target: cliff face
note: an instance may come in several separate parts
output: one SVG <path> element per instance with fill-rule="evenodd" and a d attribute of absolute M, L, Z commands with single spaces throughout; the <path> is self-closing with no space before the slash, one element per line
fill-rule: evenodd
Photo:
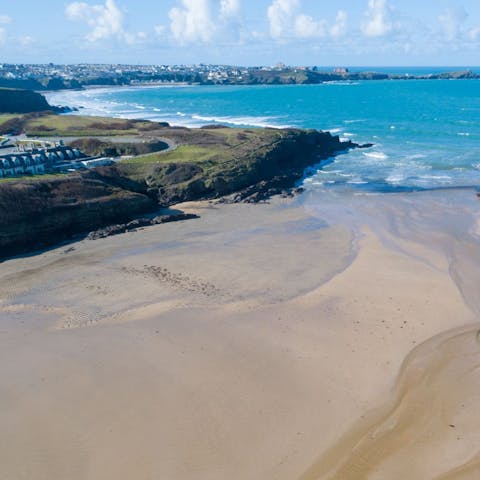
<path fill-rule="evenodd" d="M 130 190 L 104 181 L 94 174 L 89 173 L 51 180 L 7 182 L 0 185 L 0 257 L 40 248 L 66 240 L 79 233 L 93 230 L 109 224 L 127 221 L 144 212 L 155 208 L 156 202 L 145 195 L 134 190 L 135 184 L 126 183 Z"/>
<path fill-rule="evenodd" d="M 24 90 L 6 89 L 0 88 L 0 113 L 27 113 L 54 110 L 54 108 L 49 105 L 46 99 L 42 95 L 31 90 Z"/>
<path fill-rule="evenodd" d="M 339 152 L 355 146 L 352 142 L 340 142 L 339 138 L 328 133 L 314 130 L 301 130 L 292 129 L 282 131 L 282 138 L 276 138 L 270 142 L 265 141 L 255 145 L 255 149 L 245 150 L 242 154 L 226 160 L 220 156 L 215 163 L 209 162 L 163 162 L 155 165 L 145 173 L 145 179 L 150 191 L 156 194 L 160 203 L 164 205 L 171 205 L 179 202 L 211 198 L 216 198 L 234 193 L 262 182 L 271 182 L 284 188 L 293 187 L 296 181 L 302 178 L 305 168 L 321 161 Z M 118 164 L 119 176 L 129 176 L 130 172 L 128 164 Z"/>
<path fill-rule="evenodd" d="M 302 176 L 305 168 L 355 145 L 349 142 L 341 142 L 337 136 L 313 130 L 248 130 L 228 129 L 224 131 L 180 130 L 172 129 L 170 133 L 178 139 L 190 136 L 189 143 L 184 145 L 186 151 L 175 150 L 166 155 L 160 154 L 152 162 L 152 155 L 137 159 L 131 164 L 121 162 L 112 166 L 65 176 L 0 182 L 0 258 L 22 252 L 29 251 L 64 241 L 79 233 L 87 232 L 118 223 L 125 223 L 161 205 L 166 206 L 184 201 L 217 198 L 247 189 L 251 201 L 262 200 L 282 189 L 292 187 Z M 178 161 L 168 161 L 174 157 Z"/>

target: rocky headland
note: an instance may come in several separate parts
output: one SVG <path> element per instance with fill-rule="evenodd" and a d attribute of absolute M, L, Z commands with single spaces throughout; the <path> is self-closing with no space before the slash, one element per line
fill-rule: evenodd
<path fill-rule="evenodd" d="M 51 106 L 47 101 L 44 96 L 32 90 L 24 89 L 20 89 L 0 88 L 0 113 L 25 113 L 44 112 L 48 111 L 52 112 L 61 113 L 69 110 L 64 107 L 59 107 Z"/>
<path fill-rule="evenodd" d="M 166 221 L 155 217 L 155 211 L 181 202 L 210 199 L 227 202 L 259 202 L 277 194 L 287 194 L 303 176 L 306 168 L 339 153 L 358 146 L 351 142 L 342 142 L 336 135 L 316 130 L 280 129 L 235 129 L 214 127 L 198 129 L 181 128 L 146 122 L 103 119 L 99 133 L 106 135 L 105 124 L 109 121 L 115 124 L 116 131 L 138 136 L 138 142 L 168 142 L 170 149 L 133 157 L 109 166 L 62 175 L 0 180 L 0 257 L 30 251 L 67 240 L 73 237 L 115 225 L 115 227 L 98 235 L 91 234 L 91 239 Z M 98 149 L 98 142 L 87 141 L 100 121 L 92 117 L 46 115 L 39 117 L 28 117 L 24 126 L 28 129 L 49 127 L 48 133 L 65 135 L 72 127 L 78 136 L 84 133 L 82 143 Z M 132 221 L 151 212 L 151 218 L 141 224 Z M 186 216 L 178 215 L 171 220 L 186 220 Z"/>

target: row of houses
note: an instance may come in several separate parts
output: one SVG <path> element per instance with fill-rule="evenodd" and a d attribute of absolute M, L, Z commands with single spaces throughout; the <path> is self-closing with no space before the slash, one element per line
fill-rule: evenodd
<path fill-rule="evenodd" d="M 59 165 L 67 165 L 73 162 L 79 162 L 86 157 L 79 149 L 63 146 L 57 146 L 50 148 L 37 148 L 29 150 L 4 154 L 0 154 L 0 178 L 20 176 L 31 174 L 35 175 L 57 170 Z"/>

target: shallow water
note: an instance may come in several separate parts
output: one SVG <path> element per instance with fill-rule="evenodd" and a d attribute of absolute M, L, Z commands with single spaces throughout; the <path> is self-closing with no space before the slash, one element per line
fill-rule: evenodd
<path fill-rule="evenodd" d="M 347 189 L 324 190 L 321 194 L 317 191 L 307 191 L 302 201 L 306 210 L 311 214 L 333 224 L 338 223 L 349 226 L 357 235 L 361 235 L 362 229 L 368 228 L 373 232 L 390 248 L 412 256 L 421 256 L 417 247 L 435 251 L 447 260 L 452 278 L 469 306 L 475 313 L 480 315 L 480 298 L 477 287 L 480 283 L 480 202 L 473 189 L 444 189 L 416 192 L 388 194 L 374 193 L 353 193 Z M 407 244 L 412 245 L 412 249 L 408 250 Z"/>
<path fill-rule="evenodd" d="M 390 479 L 411 478 L 439 479 L 477 478 L 480 471 L 480 459 L 478 446 L 480 425 L 477 408 L 480 397 L 480 357 L 479 324 L 450 331 L 434 337 L 413 350 L 402 366 L 393 399 L 389 404 L 371 413 L 366 421 L 360 422 L 347 432 L 337 444 L 323 455 L 313 467 L 303 476 L 301 480 L 328 479 L 349 480 L 386 478 Z M 439 459 L 438 450 L 443 452 Z"/>

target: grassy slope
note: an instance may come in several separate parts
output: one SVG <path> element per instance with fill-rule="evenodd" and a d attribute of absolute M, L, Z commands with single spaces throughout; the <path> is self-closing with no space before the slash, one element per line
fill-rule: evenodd
<path fill-rule="evenodd" d="M 96 117 L 57 115 L 48 115 L 26 121 L 25 130 L 28 135 L 35 136 L 49 136 L 53 135 L 60 136 L 100 136 L 105 135 L 109 136 L 124 135 L 138 135 L 142 128 L 150 124 L 147 122 L 138 122 L 130 120 L 120 119 L 113 119 L 101 117 Z"/>
<path fill-rule="evenodd" d="M 12 118 L 19 116 L 15 114 L 0 114 L 0 125 L 1 125 L 5 122 L 11 119 Z"/>
<path fill-rule="evenodd" d="M 111 135 L 139 136 L 140 144 L 144 138 L 164 139 L 176 147 L 167 151 L 148 154 L 92 171 L 61 175 L 26 177 L 19 179 L 10 179 L 0 182 L 0 258 L 14 252 L 30 250 L 40 243 L 45 245 L 58 242 L 76 233 L 91 230 L 117 222 L 124 222 L 161 204 L 170 205 L 187 200 L 196 200 L 229 194 L 262 183 L 270 187 L 269 180 L 283 182 L 281 188 L 286 188 L 300 177 L 304 167 L 347 147 L 339 143 L 338 137 L 315 131 L 264 129 L 239 129 L 219 128 L 197 129 L 173 128 L 149 122 L 92 117 L 49 115 L 26 115 L 20 118 L 24 128 L 30 135 L 67 136 L 81 136 L 83 140 L 93 136 L 105 137 Z M 1 117 L 0 121 L 11 121 L 12 117 Z"/>
<path fill-rule="evenodd" d="M 111 136 L 124 135 L 128 136 L 137 135 L 152 128 L 152 123 L 145 121 L 139 121 L 124 119 L 116 119 L 100 117 L 46 114 L 42 113 L 38 114 L 14 115 L 0 115 L 0 126 L 6 122 L 15 118 L 19 119 L 25 133 L 30 136 L 87 136 Z"/>
<path fill-rule="evenodd" d="M 192 129 L 167 127 L 163 124 L 145 121 L 71 115 L 40 114 L 17 117 L 22 121 L 24 131 L 31 136 L 81 137 L 87 139 L 93 137 L 118 136 L 137 136 L 148 138 L 164 139 L 177 147 L 167 152 L 150 153 L 118 164 L 118 174 L 127 178 L 146 183 L 148 188 L 170 189 L 165 198 L 168 202 L 175 198 L 182 198 L 181 190 L 194 188 L 199 191 L 213 190 L 221 194 L 233 191 L 252 178 L 252 172 L 261 170 L 258 160 L 272 154 L 280 143 L 292 143 L 293 130 L 220 128 Z M 308 156 L 312 150 L 308 145 L 304 145 L 296 152 L 300 155 Z M 286 153 L 290 158 L 296 154 Z"/>
<path fill-rule="evenodd" d="M 208 181 L 219 176 L 230 176 L 241 173 L 244 168 L 257 157 L 263 154 L 286 135 L 285 131 L 269 129 L 226 129 L 191 130 L 190 138 L 178 138 L 186 132 L 162 132 L 165 137 L 169 136 L 172 141 L 180 145 L 175 149 L 165 153 L 158 153 L 138 157 L 124 161 L 119 164 L 120 172 L 130 178 L 137 180 L 146 179 L 151 184 L 158 186 L 164 183 L 174 183 L 180 188 L 186 184 L 196 180 Z M 175 165 L 176 175 L 172 174 Z"/>

